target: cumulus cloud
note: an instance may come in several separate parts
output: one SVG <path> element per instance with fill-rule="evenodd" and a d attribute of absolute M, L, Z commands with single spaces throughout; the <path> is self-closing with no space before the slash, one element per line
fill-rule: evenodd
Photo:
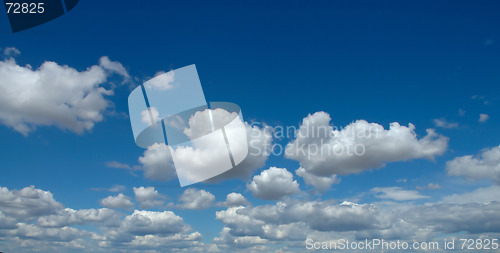
<path fill-rule="evenodd" d="M 179 198 L 179 200 L 181 203 L 178 207 L 186 209 L 198 209 L 196 210 L 204 209 L 208 208 L 212 206 L 215 199 L 215 196 L 209 192 L 192 188 L 187 188 L 184 192 Z"/>
<path fill-rule="evenodd" d="M 144 171 L 144 177 L 154 180 L 164 181 L 168 180 L 172 178 L 176 175 L 175 169 L 169 148 L 168 146 L 162 143 L 161 144 L 155 143 L 149 147 L 139 159 L 139 163 L 141 164 Z"/>
<path fill-rule="evenodd" d="M 27 187 L 21 190 L 12 190 L 2 187 L 0 191 L 0 240 L 2 244 L 2 251 L 15 252 L 31 252 L 35 248 L 41 252 L 78 252 L 82 250 L 94 252 L 113 252 L 118 249 L 129 251 L 134 250 L 140 251 L 151 250 L 156 252 L 181 251 L 189 247 L 191 251 L 207 251 L 205 245 L 201 242 L 202 236 L 199 232 L 193 231 L 191 226 L 187 225 L 182 218 L 170 211 L 156 212 L 137 210 L 123 218 L 124 215 L 120 212 L 106 208 L 96 209 L 79 209 L 63 208 L 62 204 L 54 200 L 50 192 L 37 189 L 33 187 Z"/>
<path fill-rule="evenodd" d="M 133 187 L 134 195 L 135 193 L 135 198 L 139 203 L 141 208 L 146 208 L 159 207 L 164 205 L 164 200 L 166 197 L 158 192 L 154 187 Z"/>
<path fill-rule="evenodd" d="M 286 169 L 282 168 L 271 167 L 270 169 L 262 171 L 260 175 L 253 176 L 253 181 L 247 185 L 247 189 L 250 190 L 255 197 L 268 200 L 278 200 L 286 196 L 294 194 L 300 192 L 299 185 L 296 180 L 293 180 L 293 174 Z"/>
<path fill-rule="evenodd" d="M 37 189 L 33 186 L 26 187 L 21 190 L 10 190 L 5 187 L 0 187 L 0 212 L 10 217 L 27 220 L 38 217 L 55 213 L 63 207 L 63 205 L 55 200 L 50 192 Z"/>
<path fill-rule="evenodd" d="M 85 209 L 75 210 L 70 208 L 66 208 L 61 210 L 54 214 L 40 217 L 37 221 L 37 225 L 41 227 L 50 227 L 59 228 L 74 225 L 97 224 L 97 225 L 116 226 L 119 222 L 121 217 L 122 217 L 121 213 L 115 211 L 110 209 L 105 208 L 99 209 Z"/>
<path fill-rule="evenodd" d="M 162 252 L 176 250 L 188 247 L 193 247 L 201 244 L 202 235 L 198 232 L 192 232 L 191 226 L 187 225 L 181 217 L 170 211 L 155 212 L 151 211 L 136 210 L 130 215 L 126 216 L 119 226 L 120 227 L 109 229 L 103 234 L 100 246 L 112 249 L 119 247 L 125 247 L 129 249 L 143 250 L 147 249 Z"/>
<path fill-rule="evenodd" d="M 248 155 L 244 160 L 233 168 L 223 173 L 205 181 L 209 183 L 219 182 L 226 179 L 240 178 L 246 180 L 252 175 L 255 170 L 264 166 L 270 154 L 272 135 L 268 128 L 262 128 L 258 126 L 251 126 L 245 122 L 246 137 L 247 135 Z M 172 157 L 171 151 L 168 145 L 155 143 L 149 147 L 139 159 L 145 177 L 153 180 L 166 181 L 175 178 L 176 172 Z M 197 169 L 201 165 L 207 166 L 205 164 L 218 162 L 212 154 L 214 150 L 207 149 L 208 152 L 194 152 L 193 149 L 185 148 L 177 151 L 178 158 L 177 162 L 187 168 L 195 168 L 191 174 L 196 174 Z M 199 131 L 204 131 L 205 127 L 199 126 L 200 130 L 196 130 L 197 122 L 192 122 L 194 128 L 189 128 L 186 130 L 189 135 L 200 134 Z M 213 117 L 217 117 L 218 113 L 214 113 Z M 224 144 L 222 148 L 227 149 Z M 240 146 L 235 144 L 234 147 Z"/>
<path fill-rule="evenodd" d="M 484 123 L 489 119 L 489 115 L 487 114 L 480 114 L 479 120 L 478 121 L 482 123 Z"/>
<path fill-rule="evenodd" d="M 412 190 L 405 190 L 400 187 L 376 187 L 370 190 L 372 191 L 370 192 L 374 193 L 377 198 L 388 199 L 398 201 L 402 201 L 415 200 L 419 199 L 428 198 L 428 196 L 421 195 L 418 191 Z"/>
<path fill-rule="evenodd" d="M 117 67 L 120 63 L 111 61 L 106 57 L 102 57 L 99 65 L 92 66 L 83 71 L 79 71 L 71 67 L 48 61 L 43 63 L 38 69 L 34 70 L 29 65 L 23 66 L 18 65 L 15 60 L 11 58 L 0 62 L 0 102 L 0 122 L 5 125 L 25 135 L 33 131 L 39 126 L 56 126 L 62 129 L 66 129 L 79 134 L 92 129 L 95 124 L 103 120 L 103 114 L 112 104 L 106 97 L 112 95 L 114 91 L 106 89 L 102 86 L 111 74 L 117 73 L 125 77 L 126 71 Z"/>
<path fill-rule="evenodd" d="M 242 162 L 231 169 L 211 179 L 207 180 L 207 182 L 219 182 L 226 179 L 238 178 L 244 180 L 250 179 L 254 172 L 258 169 L 264 166 L 271 152 L 273 137 L 269 127 L 256 125 L 257 124 L 252 125 L 245 123 L 248 148 L 248 155 Z"/>
<path fill-rule="evenodd" d="M 233 192 L 228 194 L 225 201 L 219 204 L 222 206 L 230 207 L 241 206 L 249 205 L 250 203 L 242 194 Z"/>
<path fill-rule="evenodd" d="M 340 178 L 336 175 L 326 176 L 317 176 L 311 173 L 308 173 L 305 169 L 301 167 L 295 171 L 298 176 L 302 177 L 307 185 L 311 185 L 315 187 L 317 189 L 321 191 L 325 191 L 326 189 L 330 188 L 332 184 L 335 184 L 340 182 Z"/>
<path fill-rule="evenodd" d="M 148 125 L 155 124 L 159 121 L 159 112 L 156 107 L 149 107 L 148 109 L 141 111 L 141 120 L 144 124 Z"/>
<path fill-rule="evenodd" d="M 494 180 L 498 184 L 500 184 L 500 146 L 482 150 L 480 154 L 476 156 L 468 155 L 454 158 L 454 159 L 446 163 L 446 169 L 449 175 L 456 176 L 463 176 L 470 180 L 481 180 L 479 179 Z"/>
<path fill-rule="evenodd" d="M 130 198 L 121 193 L 120 193 L 116 196 L 109 196 L 104 199 L 101 200 L 100 203 L 103 207 L 113 208 L 114 209 L 124 209 L 128 210 L 132 208 L 133 208 L 134 204 L 131 202 Z"/>
<path fill-rule="evenodd" d="M 305 183 L 316 185 L 323 190 L 327 184 L 335 181 L 331 176 L 340 174 L 345 175 L 358 173 L 364 170 L 383 167 L 386 162 L 406 161 L 421 158 L 431 160 L 447 151 L 448 138 L 438 134 L 432 129 L 427 129 L 427 135 L 418 140 L 414 125 L 402 126 L 398 123 L 391 123 L 388 131 L 381 125 L 360 120 L 350 124 L 340 130 L 334 129 L 330 124 L 330 115 L 324 112 L 318 112 L 305 118 L 297 132 L 296 139 L 287 144 L 285 152 L 286 157 L 300 162 L 301 168 L 298 173 L 305 178 L 307 173 L 319 177 L 327 177 L 326 183 L 315 178 L 311 177 Z"/>
<path fill-rule="evenodd" d="M 498 217 L 499 202 L 491 201 L 480 203 L 475 201 L 466 203 L 449 202 L 429 203 L 422 205 L 414 205 L 406 203 L 388 202 L 391 204 L 359 204 L 348 202 L 337 204 L 330 201 L 315 201 L 291 200 L 283 202 L 279 202 L 271 205 L 239 207 L 232 207 L 216 213 L 216 218 L 224 224 L 221 236 L 213 240 L 227 246 L 251 246 L 256 244 L 249 243 L 236 244 L 240 238 L 254 242 L 260 241 L 260 245 L 268 245 L 274 242 L 287 241 L 289 245 L 294 241 L 301 242 L 310 237 L 320 238 L 324 241 L 333 238 L 350 238 L 354 240 L 361 240 L 373 238 L 410 240 L 416 238 L 421 240 L 444 235 L 441 233 L 454 233 L 465 232 L 469 234 L 486 233 L 491 232 L 497 234 L 500 230 L 500 223 Z M 450 198 L 458 201 L 458 195 Z M 494 189 L 482 190 L 492 192 Z"/>

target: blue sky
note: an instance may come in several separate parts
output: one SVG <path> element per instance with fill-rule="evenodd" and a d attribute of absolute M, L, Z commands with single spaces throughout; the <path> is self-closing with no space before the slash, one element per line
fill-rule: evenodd
<path fill-rule="evenodd" d="M 442 216 L 447 212 L 442 203 L 464 208 L 463 203 L 473 205 L 477 199 L 467 197 L 479 189 L 492 209 L 498 211 L 498 185 L 500 181 L 499 89 L 500 21 L 498 15 L 499 3 L 487 0 L 479 4 L 464 1 L 404 3 L 397 1 L 221 1 L 214 2 L 198 1 L 81 1 L 72 11 L 46 24 L 14 34 L 10 30 L 6 13 L 0 14 L 0 28 L 2 60 L 0 87 L 6 91 L 0 98 L 0 186 L 6 188 L 0 197 L 0 220 L 13 226 L 0 229 L 0 252 L 32 252 L 36 247 L 44 251 L 75 252 L 70 243 L 85 245 L 97 252 L 129 252 L 146 249 L 111 238 L 110 233 L 114 230 L 127 235 L 140 236 L 124 224 L 135 210 L 160 214 L 170 210 L 192 228 L 188 233 L 181 228 L 172 234 L 185 236 L 199 231 L 201 237 L 194 240 L 167 239 L 166 246 L 147 248 L 161 252 L 187 249 L 203 251 L 239 249 L 244 252 L 278 250 L 303 252 L 306 238 L 318 240 L 386 236 L 398 227 L 389 221 L 383 230 L 372 224 L 344 229 L 336 223 L 323 230 L 315 228 L 315 221 L 298 220 L 290 224 L 309 233 L 301 236 L 292 233 L 280 238 L 241 222 L 234 224 L 229 221 L 230 211 L 270 226 L 279 226 L 250 213 L 285 202 L 289 207 L 316 203 L 336 208 L 344 201 L 352 202 L 352 208 L 374 205 L 381 210 L 392 207 L 400 212 L 399 216 L 431 224 L 437 223 L 409 212 L 406 207 L 423 208 L 425 203 L 436 206 L 434 216 Z M 207 101 L 228 101 L 239 105 L 247 123 L 257 122 L 270 126 L 299 126 L 305 120 L 330 116 L 330 125 L 342 128 L 359 120 L 378 124 L 388 131 L 393 121 L 406 128 L 413 123 L 416 136 L 404 137 L 394 143 L 396 149 L 383 149 L 389 139 L 363 143 L 372 146 L 372 161 L 362 156 L 339 165 L 334 160 L 311 162 L 326 170 L 326 175 L 315 174 L 315 167 L 302 158 L 269 155 L 261 166 L 249 168 L 250 177 L 229 179 L 215 183 L 200 183 L 181 189 L 176 178 L 165 181 L 153 180 L 143 174 L 147 166 L 137 159 L 145 156 L 145 150 L 135 145 L 128 115 L 127 97 L 133 89 L 159 72 L 180 68 L 195 63 Z M 64 215 L 61 207 L 41 196 L 43 192 L 50 192 L 54 201 L 74 210 L 106 209 L 100 200 L 123 193 L 134 205 L 128 209 L 107 207 L 118 216 L 119 227 L 86 220 L 50 227 L 68 233 L 64 228 L 76 229 L 83 241 L 57 238 L 53 244 L 46 242 L 47 227 L 39 220 L 50 215 Z M 74 105 L 73 115 L 88 110 L 98 115 L 87 116 L 87 127 L 82 121 L 69 123 L 66 112 L 50 111 L 51 102 L 41 101 L 38 95 L 18 92 L 15 86 L 27 90 L 41 83 L 65 86 L 74 81 L 78 84 L 66 94 L 46 93 L 47 97 L 70 104 L 85 81 L 93 83 L 85 92 L 99 92 L 98 87 L 114 92 L 102 95 L 100 102 L 107 101 L 108 106 L 100 107 L 96 103 L 80 107 Z M 462 218 L 463 227 L 444 229 L 448 224 L 430 226 L 426 239 L 444 238 L 459 233 L 464 238 L 499 238 L 500 224 L 471 229 L 467 222 L 481 223 L 471 211 L 471 216 Z M 295 191 L 269 201 L 249 185 L 265 177 L 273 178 L 271 167 L 286 169 L 274 178 Z M 180 196 L 189 188 L 211 193 L 216 199 L 194 211 L 183 205 Z M 40 66 L 45 62 L 53 62 L 82 73 L 92 66 L 98 72 L 84 76 L 65 76 L 67 69 L 56 67 L 39 82 L 32 82 L 21 73 L 41 74 Z M 27 209 L 40 205 L 40 214 L 12 215 L 13 198 L 24 204 L 26 196 L 17 191 L 30 186 L 40 202 L 18 205 L 19 209 Z M 306 181 L 296 172 L 299 168 L 324 178 L 337 175 L 338 180 L 325 189 Z M 153 187 L 160 195 L 153 206 L 141 205 L 134 188 Z M 228 193 L 241 193 L 248 202 L 241 210 L 223 204 Z M 426 136 L 426 129 L 435 129 L 437 137 L 427 146 L 417 142 Z M 30 237 L 19 232 L 26 226 L 30 229 L 42 229 L 41 235 Z M 336 172 L 351 164 L 367 164 L 342 175 Z M 403 240 L 424 240 L 413 233 L 400 232 Z M 160 229 L 146 232 L 159 238 L 172 235 Z M 294 138 L 274 139 L 269 142 L 284 145 L 293 142 Z M 131 170 L 109 167 L 110 161 L 135 169 Z M 98 241 L 81 231 L 88 231 L 107 238 Z M 404 196 L 400 199 L 381 196 L 384 192 Z M 351 218 L 348 213 L 343 216 L 329 216 L 330 220 Z M 371 220 L 393 219 L 370 214 Z M 33 67 L 15 71 L 12 66 L 24 67 L 28 64 Z M 235 238 L 242 238 L 252 243 L 235 243 Z M 414 145 L 405 153 L 405 142 Z M 109 57 L 110 64 L 102 63 L 103 56 Z M 27 132 L 14 126 L 28 125 Z M 259 186 L 270 191 L 265 181 Z M 119 185 L 117 192 L 107 190 Z M 447 145 L 440 147 L 439 138 Z M 408 226 L 408 230 L 424 229 Z"/>

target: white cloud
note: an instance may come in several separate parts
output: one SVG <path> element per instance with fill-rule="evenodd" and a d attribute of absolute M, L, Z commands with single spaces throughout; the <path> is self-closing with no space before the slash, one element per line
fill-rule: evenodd
<path fill-rule="evenodd" d="M 70 208 L 66 208 L 61 210 L 54 214 L 40 217 L 37 221 L 37 225 L 44 227 L 52 227 L 59 228 L 74 225 L 99 224 L 97 225 L 115 226 L 119 223 L 122 216 L 119 212 L 109 209 L 105 208 L 99 209 L 85 209 L 75 210 Z"/>
<path fill-rule="evenodd" d="M 415 188 L 422 190 L 423 190 L 427 189 L 432 190 L 440 189 L 441 187 L 439 184 L 435 183 L 430 183 L 426 186 L 418 186 Z"/>
<path fill-rule="evenodd" d="M 63 208 L 63 205 L 56 201 L 50 192 L 37 189 L 33 186 L 26 187 L 21 190 L 10 190 L 5 187 L 0 187 L 0 211 L 4 214 L 10 217 L 27 220 L 54 213 Z"/>
<path fill-rule="evenodd" d="M 155 143 L 149 147 L 144 153 L 143 156 L 138 159 L 143 168 L 145 177 L 154 180 L 165 181 L 173 178 L 176 174 L 170 151 L 167 145 Z"/>
<path fill-rule="evenodd" d="M 198 232 L 193 232 L 190 226 L 184 223 L 183 219 L 170 211 L 154 212 L 137 210 L 124 218 L 122 213 L 108 208 L 94 209 L 79 209 L 63 208 L 63 206 L 54 200 L 50 192 L 37 189 L 33 187 L 27 187 L 19 191 L 15 190 L 10 191 L 2 186 L 0 190 L 0 240 L 2 247 L 1 251 L 14 252 L 32 252 L 34 248 L 41 252 L 78 252 L 82 251 L 91 252 L 117 252 L 134 250 L 152 252 L 182 251 L 190 247 L 190 252 L 197 251 L 205 251 L 205 246 L 201 241 L 203 236 Z M 78 228 L 72 226 L 83 226 Z"/>
<path fill-rule="evenodd" d="M 127 71 L 121 63 L 116 61 L 112 61 L 106 56 L 102 56 L 99 61 L 99 65 L 104 69 L 112 73 L 116 73 L 120 75 L 126 79 L 129 79 L 130 77 Z"/>
<path fill-rule="evenodd" d="M 484 123 L 489 119 L 489 115 L 487 114 L 480 114 L 479 120 L 478 121 L 482 123 Z"/>
<path fill-rule="evenodd" d="M 175 73 L 174 71 L 170 71 L 166 73 L 164 72 L 158 72 L 154 78 L 144 83 L 144 86 L 149 89 L 163 90 L 167 90 L 173 88 L 173 83 L 175 79 Z"/>
<path fill-rule="evenodd" d="M 113 104 L 105 97 L 113 95 L 113 91 L 105 89 L 102 85 L 107 82 L 108 75 L 117 70 L 109 69 L 110 65 L 118 65 L 119 63 L 110 61 L 106 58 L 101 58 L 106 65 L 95 65 L 88 68 L 84 71 L 79 71 L 66 65 L 62 66 L 54 62 L 44 62 L 38 69 L 34 70 L 29 66 L 18 66 L 14 59 L 8 59 L 0 62 L 0 108 L 0 122 L 5 125 L 25 135 L 35 130 L 37 126 L 56 126 L 80 134 L 87 130 L 91 130 L 96 123 L 103 120 L 103 113 Z"/>
<path fill-rule="evenodd" d="M 191 228 L 185 224 L 182 218 L 176 215 L 170 211 L 156 212 L 150 211 L 145 211 L 135 210 L 133 214 L 126 217 L 120 227 L 122 231 L 130 233 L 134 235 L 146 235 L 151 234 L 166 235 L 173 234 L 181 232 L 188 232 Z"/>
<path fill-rule="evenodd" d="M 132 208 L 133 208 L 134 204 L 131 202 L 130 198 L 121 193 L 120 193 L 116 196 L 109 196 L 104 199 L 101 200 L 100 203 L 103 207 L 113 208 L 114 209 L 124 209 L 128 210 Z"/>
<path fill-rule="evenodd" d="M 101 191 L 118 192 L 122 192 L 126 190 L 126 187 L 123 185 L 113 185 L 112 187 L 108 188 L 102 188 L 94 187 L 90 189 L 93 191 Z M 110 167 L 112 166 L 107 166 Z"/>
<path fill-rule="evenodd" d="M 233 192 L 231 193 L 229 193 L 226 198 L 226 201 L 221 203 L 222 206 L 230 207 L 241 206 L 249 205 L 250 203 L 242 194 Z"/>
<path fill-rule="evenodd" d="M 255 197 L 268 200 L 277 200 L 289 195 L 292 195 L 300 191 L 299 186 L 296 180 L 293 180 L 293 174 L 283 168 L 272 167 L 267 170 L 262 171 L 260 175 L 253 176 L 253 181 L 247 185 L 247 189 L 250 190 Z"/>
<path fill-rule="evenodd" d="M 428 196 L 421 195 L 418 191 L 412 190 L 405 190 L 400 187 L 376 187 L 370 190 L 372 191 L 370 192 L 374 193 L 377 198 L 387 199 L 391 199 L 397 201 L 417 200 L 418 199 L 428 198 Z"/>
<path fill-rule="evenodd" d="M 248 179 L 252 175 L 255 170 L 264 166 L 266 161 L 270 154 L 272 138 L 269 128 L 262 128 L 256 125 L 251 126 L 245 122 L 246 137 L 247 135 L 248 155 L 244 160 L 233 168 L 221 174 L 207 180 L 204 182 L 219 182 L 222 180 L 235 178 Z M 139 163 L 141 164 L 144 171 L 144 176 L 150 179 L 164 181 L 174 178 L 176 174 L 175 168 L 169 146 L 155 143 L 149 147 L 139 159 Z M 199 167 L 207 168 L 207 164 L 216 164 L 222 160 L 212 154 L 216 153 L 221 155 L 225 152 L 214 152 L 214 146 L 210 146 L 204 149 L 200 149 L 207 152 L 198 152 L 191 148 L 181 148 L 176 151 L 178 156 L 178 163 L 187 168 L 193 168 L 191 173 L 195 178 Z M 206 126 L 201 126 L 197 122 L 190 120 L 191 127 L 185 131 L 191 136 L 198 136 L 201 131 L 206 131 Z M 221 118 L 219 122 L 225 122 L 224 120 L 229 112 L 222 110 L 214 110 L 213 118 Z M 242 143 L 233 145 L 235 148 L 240 147 L 245 144 Z M 199 113 L 199 117 L 203 116 L 208 113 Z M 222 148 L 227 149 L 224 142 Z M 226 130 L 228 135 L 230 130 Z M 203 176 L 203 173 L 197 173 Z"/>
<path fill-rule="evenodd" d="M 177 251 L 185 248 L 204 245 L 200 242 L 203 236 L 198 232 L 194 232 L 190 233 L 192 229 L 189 225 L 185 224 L 183 219 L 170 211 L 157 212 L 136 210 L 130 215 L 128 215 L 117 229 L 109 229 L 104 235 L 103 241 L 99 246 L 112 249 L 123 247 L 127 249 L 145 250 L 148 249 L 156 252 Z"/>
<path fill-rule="evenodd" d="M 483 204 L 495 201 L 500 203 L 500 186 L 494 185 L 489 187 L 479 188 L 471 192 L 453 194 L 445 197 L 440 202 L 447 203 L 455 203 L 459 204 L 472 203 L 476 203 Z"/>
<path fill-rule="evenodd" d="M 135 198 L 139 203 L 141 208 L 145 208 L 158 207 L 162 206 L 164 203 L 165 196 L 158 193 L 158 191 L 153 187 L 138 187 L 140 188 L 133 187 L 134 195 L 135 193 Z"/>
<path fill-rule="evenodd" d="M 437 127 L 450 129 L 454 128 L 458 128 L 458 123 L 456 123 L 448 122 L 446 119 L 442 118 L 440 119 L 434 119 L 434 123 L 436 126 Z"/>
<path fill-rule="evenodd" d="M 331 187 L 332 184 L 335 184 L 340 182 L 340 178 L 336 175 L 326 176 L 317 176 L 313 174 L 309 173 L 307 173 L 305 169 L 301 167 L 295 171 L 298 176 L 302 177 L 307 185 L 311 185 L 318 189 L 318 190 L 323 191 Z"/>
<path fill-rule="evenodd" d="M 17 48 L 13 47 L 7 47 L 3 50 L 3 54 L 6 56 L 16 56 L 21 54 L 21 53 Z"/>
<path fill-rule="evenodd" d="M 494 180 L 498 184 L 500 184 L 500 146 L 487 149 L 485 149 L 477 156 L 468 155 L 454 158 L 454 159 L 446 163 L 446 169 L 449 175 L 456 176 L 463 176 L 468 179 L 473 180 L 487 179 Z"/>
<path fill-rule="evenodd" d="M 327 177 L 326 183 L 318 184 L 324 189 L 325 185 L 334 181 L 332 175 L 343 175 L 359 173 L 364 170 L 383 167 L 386 162 L 406 161 L 421 158 L 431 160 L 447 151 L 448 138 L 437 134 L 433 129 L 427 129 L 427 135 L 420 139 L 416 138 L 415 125 L 409 124 L 408 128 L 397 123 L 392 123 L 387 131 L 381 125 L 360 120 L 350 124 L 341 130 L 334 130 L 330 123 L 331 119 L 328 113 L 318 112 L 312 115 L 308 115 L 303 121 L 297 133 L 296 139 L 288 143 L 285 152 L 285 157 L 299 161 L 302 169 L 298 172 L 305 178 L 307 173 L 319 177 Z M 318 179 L 313 180 L 309 177 L 309 185 Z"/>
<path fill-rule="evenodd" d="M 141 111 L 141 121 L 146 124 L 148 125 L 152 125 L 157 123 L 159 120 L 159 112 L 156 107 L 149 107 L 148 109 Z"/>
<path fill-rule="evenodd" d="M 179 201 L 182 203 L 178 206 L 181 208 L 188 209 L 204 209 L 208 208 L 212 206 L 215 199 L 215 196 L 209 192 L 192 188 L 189 188 L 184 191 L 184 193 L 179 197 Z"/>
<path fill-rule="evenodd" d="M 254 172 L 256 170 L 264 166 L 271 152 L 273 137 L 269 127 L 261 127 L 257 125 L 250 125 L 245 123 L 246 132 L 248 148 L 248 155 L 242 162 L 231 169 L 215 177 L 208 180 L 207 182 L 220 182 L 221 180 L 237 178 L 245 180 L 250 179 Z"/>

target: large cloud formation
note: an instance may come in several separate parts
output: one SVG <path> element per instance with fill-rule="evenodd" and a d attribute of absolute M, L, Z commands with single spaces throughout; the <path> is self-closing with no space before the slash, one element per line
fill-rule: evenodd
<path fill-rule="evenodd" d="M 109 76 L 113 74 L 121 75 L 125 79 L 130 78 L 124 67 L 118 62 L 111 61 L 105 56 L 100 59 L 99 65 L 92 66 L 83 71 L 79 71 L 66 65 L 60 65 L 56 62 L 48 61 L 44 62 L 38 69 L 34 70 L 30 65 L 22 66 L 18 65 L 12 57 L 0 62 L 0 109 L 0 122 L 5 125 L 25 135 L 35 130 L 37 126 L 56 126 L 80 134 L 87 130 L 93 129 L 94 124 L 103 120 L 103 113 L 113 104 L 105 97 L 113 95 L 113 90 L 102 87 L 107 81 Z"/>
<path fill-rule="evenodd" d="M 108 208 L 94 209 L 77 209 L 66 208 L 54 199 L 52 193 L 31 186 L 20 190 L 10 190 L 4 187 L 0 187 L 0 239 L 2 243 L 2 251 L 13 252 L 32 252 L 35 248 L 41 252 L 120 252 L 134 250 L 144 251 L 151 250 L 159 252 L 172 251 L 181 251 L 187 248 L 205 247 L 201 241 L 202 235 L 191 228 L 182 218 L 171 211 L 156 212 L 143 210 L 136 210 L 126 216 L 120 212 Z M 155 195 L 153 189 L 141 187 L 136 189 L 144 190 L 142 205 L 151 200 L 151 195 Z M 122 203 L 118 201 L 120 207 L 127 207 L 121 205 Z M 113 205 L 114 200 L 108 203 Z M 117 198 L 122 199 L 119 194 Z"/>
<path fill-rule="evenodd" d="M 381 125 L 360 120 L 350 124 L 340 130 L 334 129 L 330 124 L 330 115 L 324 112 L 317 112 L 304 118 L 302 123 L 296 134 L 296 138 L 287 145 L 285 152 L 286 157 L 300 162 L 301 168 L 297 171 L 298 175 L 304 177 L 307 184 L 313 185 L 320 189 L 324 189 L 338 181 L 334 176 L 359 173 L 364 170 L 383 167 L 386 162 L 404 161 L 421 158 L 432 160 L 446 151 L 448 144 L 448 138 L 440 135 L 431 129 L 427 129 L 427 135 L 422 138 L 418 139 L 416 134 L 414 125 L 402 126 L 398 123 L 391 123 L 387 130 Z"/>

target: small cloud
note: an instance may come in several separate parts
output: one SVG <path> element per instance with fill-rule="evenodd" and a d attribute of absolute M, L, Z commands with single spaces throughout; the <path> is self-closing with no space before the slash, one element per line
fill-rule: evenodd
<path fill-rule="evenodd" d="M 132 171 L 136 171 L 141 169 L 140 166 L 131 166 L 127 164 L 118 162 L 119 161 L 110 161 L 112 162 L 107 162 L 106 165 L 107 167 L 112 168 L 124 169 L 129 171 L 131 175 L 136 176 L 134 172 Z"/>
<path fill-rule="evenodd" d="M 418 191 L 410 190 L 405 190 L 400 187 L 378 187 L 371 189 L 372 194 L 376 194 L 375 197 L 383 199 L 391 199 L 397 201 L 402 201 L 415 200 L 419 199 L 428 198 L 428 196 L 421 195 Z"/>
<path fill-rule="evenodd" d="M 122 192 L 126 190 L 126 187 L 122 185 L 115 185 L 110 188 L 100 188 L 94 187 L 89 190 L 95 191 L 99 191 L 98 192 L 102 191 L 115 192 Z"/>
<path fill-rule="evenodd" d="M 461 109 L 460 108 L 458 112 L 459 116 L 463 116 L 461 117 L 465 116 L 466 112 L 465 110 Z"/>
<path fill-rule="evenodd" d="M 5 56 L 16 56 L 21 54 L 21 53 L 17 48 L 13 47 L 8 47 L 6 48 L 5 48 L 3 52 Z"/>
<path fill-rule="evenodd" d="M 396 180 L 396 182 L 401 183 L 406 183 L 408 180 L 405 178 L 400 179 Z"/>
<path fill-rule="evenodd" d="M 436 126 L 437 127 L 450 129 L 454 128 L 458 128 L 458 123 L 456 123 L 448 122 L 446 119 L 442 118 L 440 119 L 434 119 L 434 123 Z"/>
<path fill-rule="evenodd" d="M 487 114 L 480 114 L 479 121 L 479 122 L 484 123 L 489 119 L 489 115 Z"/>
<path fill-rule="evenodd" d="M 486 41 L 485 39 L 484 45 L 488 46 L 494 44 L 494 40 L 492 39 L 487 39 Z"/>
<path fill-rule="evenodd" d="M 440 185 L 436 183 L 437 184 L 433 183 L 429 183 L 428 185 L 428 189 L 440 189 L 441 187 Z"/>
<path fill-rule="evenodd" d="M 242 194 L 233 192 L 229 194 L 228 194 L 226 198 L 226 201 L 222 202 L 218 202 L 216 205 L 218 206 L 233 207 L 249 205 L 250 203 Z"/>
<path fill-rule="evenodd" d="M 435 183 L 430 183 L 426 186 L 417 186 L 416 188 L 420 190 L 427 190 L 425 189 L 434 190 L 439 189 L 442 187 L 439 184 Z"/>

